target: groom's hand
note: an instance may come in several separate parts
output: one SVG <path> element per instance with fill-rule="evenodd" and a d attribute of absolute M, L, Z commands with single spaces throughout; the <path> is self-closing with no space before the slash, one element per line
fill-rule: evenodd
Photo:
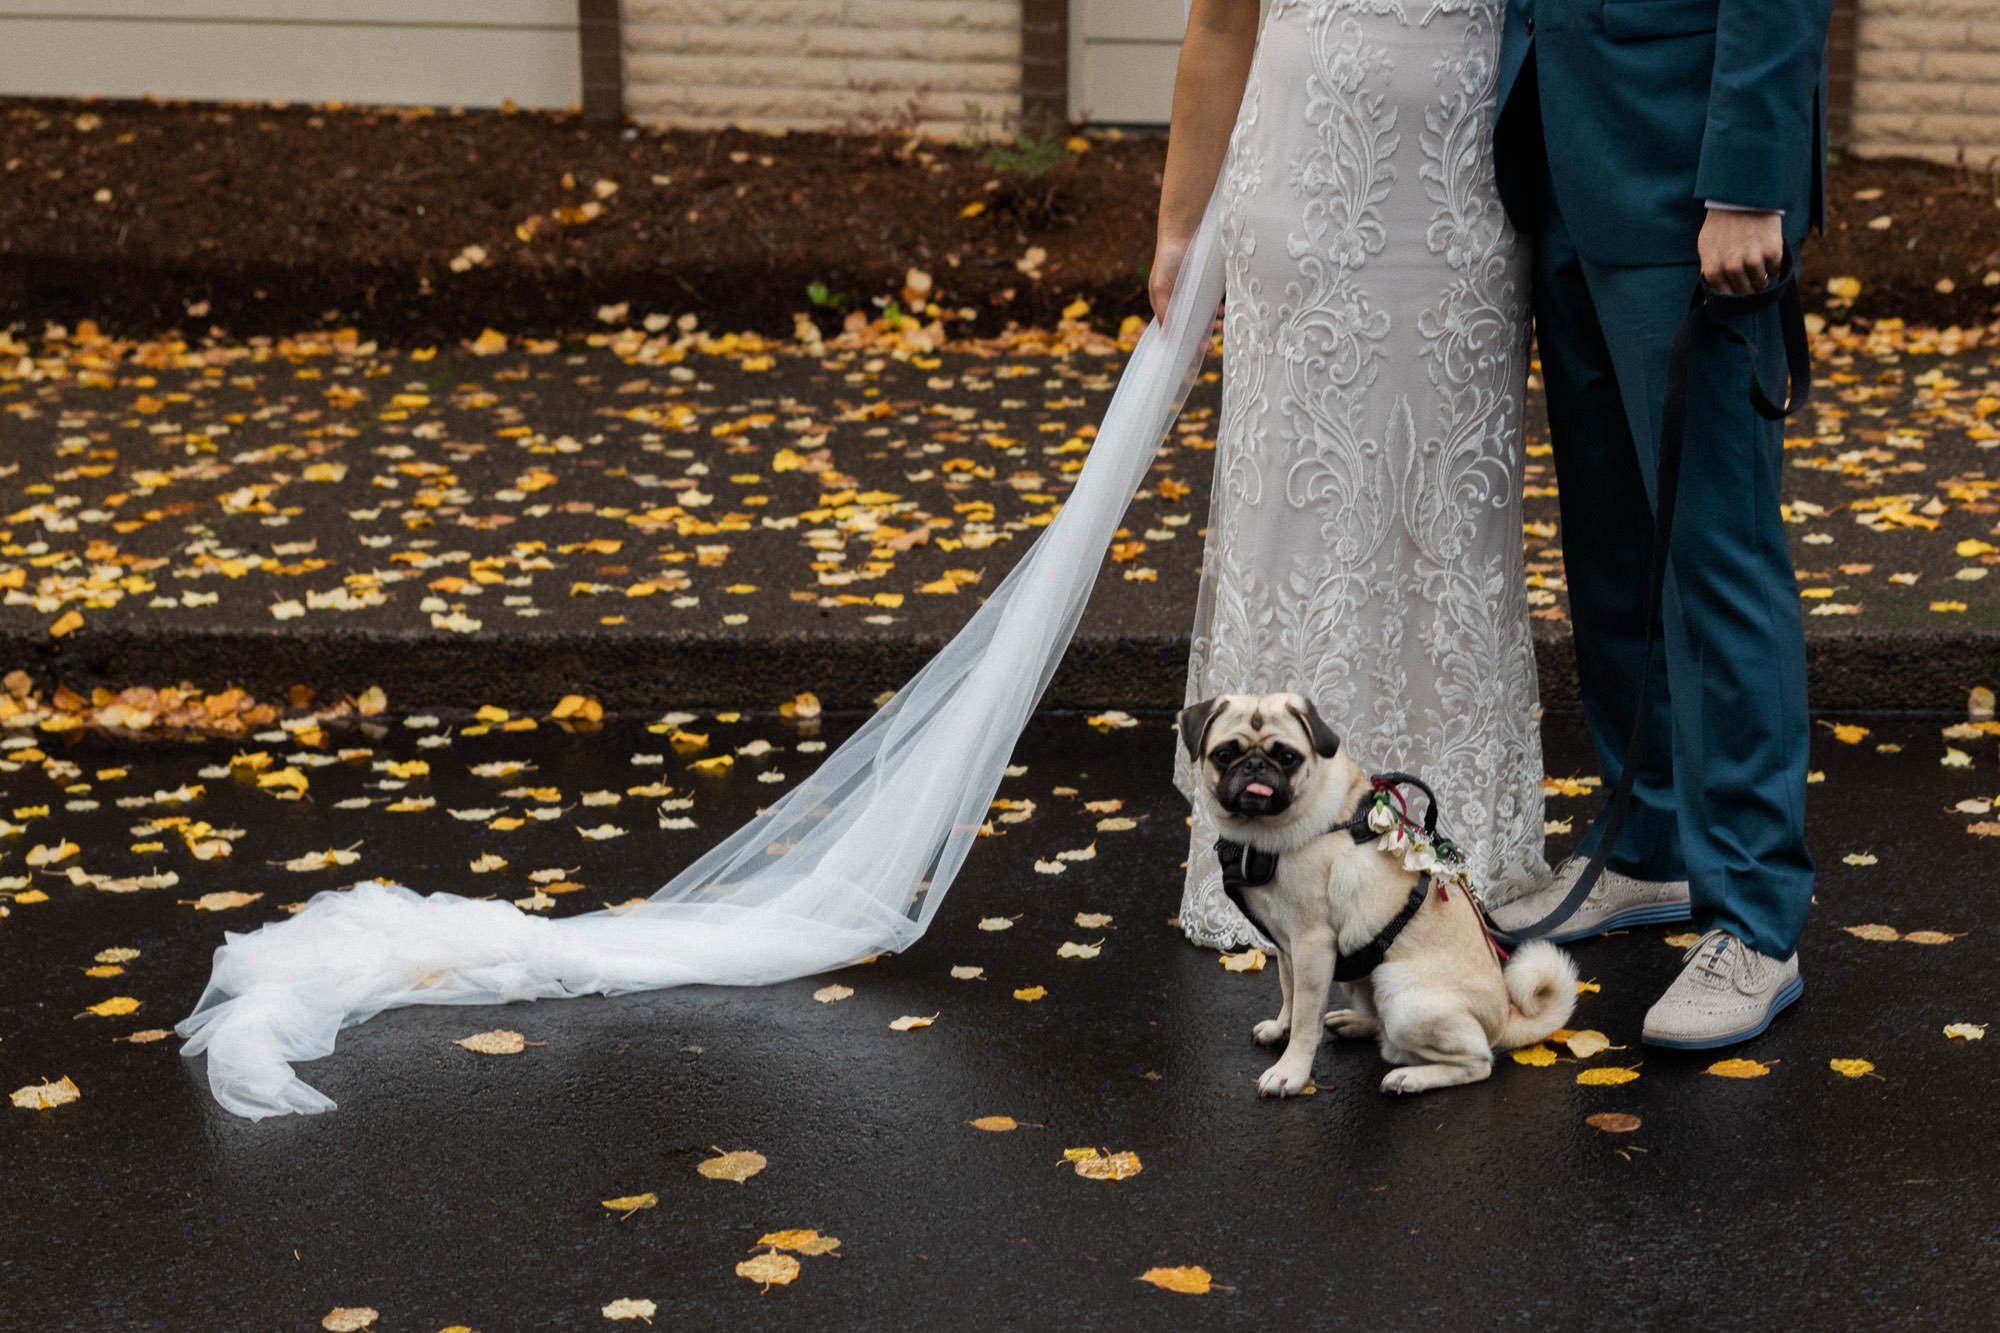
<path fill-rule="evenodd" d="M 1763 289 L 1780 271 L 1783 252 L 1782 215 L 1776 212 L 1709 209 L 1697 243 L 1701 273 L 1710 286 L 1727 294 L 1745 295 Z"/>

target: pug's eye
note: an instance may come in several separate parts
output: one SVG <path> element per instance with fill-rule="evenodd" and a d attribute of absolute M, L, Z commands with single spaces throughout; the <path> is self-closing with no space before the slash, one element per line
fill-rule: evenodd
<path fill-rule="evenodd" d="M 1286 746 L 1280 744 L 1270 747 L 1269 752 L 1271 756 L 1284 770 L 1289 771 L 1297 766 L 1302 760 L 1302 755 Z"/>
<path fill-rule="evenodd" d="M 1212 761 L 1221 766 L 1226 766 L 1236 760 L 1242 752 L 1242 747 L 1237 742 L 1232 740 L 1224 743 L 1213 750 L 1209 756 Z"/>

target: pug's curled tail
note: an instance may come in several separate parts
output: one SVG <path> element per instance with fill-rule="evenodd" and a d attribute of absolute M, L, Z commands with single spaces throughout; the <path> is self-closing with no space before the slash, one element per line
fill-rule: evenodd
<path fill-rule="evenodd" d="M 1537 1043 L 1567 1024 L 1576 1004 L 1578 976 L 1574 964 L 1563 951 L 1547 941 L 1536 940 L 1517 947 L 1502 973 L 1510 1001 L 1509 1012 L 1495 1044 L 1498 1049 L 1512 1049 Z"/>

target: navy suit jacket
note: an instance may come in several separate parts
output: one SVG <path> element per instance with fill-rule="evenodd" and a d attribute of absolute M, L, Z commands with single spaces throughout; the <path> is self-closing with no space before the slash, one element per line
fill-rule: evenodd
<path fill-rule="evenodd" d="M 1563 219 L 1584 257 L 1609 266 L 1693 263 L 1707 200 L 1785 211 L 1785 236 L 1794 246 L 1823 221 L 1826 39 L 1832 0 L 1508 0 L 1501 47 L 1497 99 L 1496 166 L 1501 197 L 1520 230 L 1531 232 L 1540 209 L 1542 152 Z M 1534 77 L 1521 78 L 1532 55 Z"/>

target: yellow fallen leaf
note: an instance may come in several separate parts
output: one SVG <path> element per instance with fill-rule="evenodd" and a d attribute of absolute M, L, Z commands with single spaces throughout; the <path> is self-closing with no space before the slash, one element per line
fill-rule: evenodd
<path fill-rule="evenodd" d="M 1093 1153 L 1089 1156 L 1076 1159 L 1073 1164 L 1076 1174 L 1086 1179 L 1109 1181 L 1123 1180 L 1141 1173 L 1142 1167 L 1138 1154 L 1130 1151 L 1106 1154 Z"/>
<path fill-rule="evenodd" d="M 973 1128 L 987 1132 L 1010 1132 L 1018 1128 L 1018 1123 L 1013 1117 L 1002 1115 L 994 1115 L 977 1118 L 966 1122 Z"/>
<path fill-rule="evenodd" d="M 1150 1269 L 1137 1279 L 1167 1291 L 1185 1294 L 1206 1295 L 1213 1285 L 1212 1276 L 1206 1269 L 1198 1266 L 1172 1267 L 1158 1267 Z"/>
<path fill-rule="evenodd" d="M 1093 959 L 1100 955 L 1102 942 L 1088 945 L 1074 942 L 1065 942 L 1058 948 L 1058 956 L 1062 958 Z"/>
<path fill-rule="evenodd" d="M 1100 913 L 1078 913 L 1074 919 L 1074 924 L 1083 929 L 1099 929 L 1110 925 L 1113 919 L 1110 914 Z"/>
<path fill-rule="evenodd" d="M 1004 917 L 988 917 L 981 919 L 978 923 L 977 928 L 982 931 L 992 932 L 1003 931 L 1011 928 L 1014 920 Z"/>
<path fill-rule="evenodd" d="M 1857 744 L 1871 733 L 1869 728 L 1855 724 L 1840 724 L 1830 727 L 1836 740 L 1848 744 Z"/>
<path fill-rule="evenodd" d="M 1985 1034 L 1987 1024 L 1979 1023 L 1960 1022 L 1947 1025 L 1942 1030 L 1943 1034 L 1949 1038 L 1963 1040 L 1982 1040 Z"/>
<path fill-rule="evenodd" d="M 1536 1067 L 1544 1067 L 1554 1064 L 1558 1058 L 1555 1051 L 1542 1043 L 1511 1051 L 1511 1058 L 1518 1064 Z"/>
<path fill-rule="evenodd" d="M 116 996 L 87 1007 L 87 1012 L 102 1017 L 118 1017 L 132 1013 L 141 1007 L 141 1002 L 135 998 L 127 996 Z"/>
<path fill-rule="evenodd" d="M 900 1017 L 889 1024 L 891 1030 L 904 1032 L 931 1026 L 939 1015 L 935 1014 L 926 1017 L 907 1015 Z"/>
<path fill-rule="evenodd" d="M 80 854 L 80 845 L 64 839 L 53 845 L 38 845 L 29 849 L 25 856 L 27 866 L 39 868 L 56 866 Z"/>
<path fill-rule="evenodd" d="M 321 1319 L 321 1327 L 331 1333 L 360 1333 L 371 1326 L 380 1316 L 378 1311 L 370 1307 L 336 1307 Z"/>
<path fill-rule="evenodd" d="M 1220 963 L 1227 970 L 1239 973 L 1263 971 L 1268 959 L 1261 948 L 1253 947 L 1238 953 L 1224 953 L 1219 956 Z"/>
<path fill-rule="evenodd" d="M 855 993 L 852 988 L 835 983 L 827 985 L 813 992 L 812 998 L 817 1002 L 832 1004 L 851 996 Z"/>
<path fill-rule="evenodd" d="M 796 1279 L 801 1267 L 795 1258 L 774 1250 L 739 1263 L 734 1267 L 738 1276 L 763 1284 L 765 1290 L 774 1285 L 787 1285 Z"/>
<path fill-rule="evenodd" d="M 1865 1059 L 1851 1058 L 1837 1058 L 1829 1060 L 1829 1066 L 1833 1071 L 1850 1078 L 1859 1078 L 1874 1071 L 1873 1063 Z"/>
<path fill-rule="evenodd" d="M 63 638 L 81 628 L 85 622 L 83 616 L 75 610 L 71 609 L 58 618 L 49 628 L 50 637 Z"/>
<path fill-rule="evenodd" d="M 282 862 L 286 869 L 296 872 L 307 872 L 352 864 L 359 860 L 359 853 L 351 849 L 330 849 L 321 852 L 310 853 Z"/>
<path fill-rule="evenodd" d="M 239 891 L 222 891 L 208 893 L 190 902 L 196 909 L 202 911 L 222 911 L 243 907 L 261 899 L 264 895 L 260 893 L 251 894 Z"/>
<path fill-rule="evenodd" d="M 601 1307 L 601 1314 L 606 1318 L 612 1320 L 621 1320 L 640 1319 L 649 1322 L 657 1312 L 657 1306 L 652 1300 L 641 1298 L 620 1298 Z"/>
<path fill-rule="evenodd" d="M 454 1043 L 469 1051 L 484 1055 L 512 1055 L 522 1053 L 526 1048 L 526 1041 L 520 1032 L 509 1030 L 492 1030 L 461 1039 L 456 1039 Z"/>
<path fill-rule="evenodd" d="M 504 869 L 509 863 L 507 859 L 491 853 L 486 853 L 469 863 L 469 869 L 474 873 L 488 873 Z"/>
<path fill-rule="evenodd" d="M 1043 999 L 1048 993 L 1043 986 L 1037 985 L 1029 987 L 1016 989 L 1012 994 L 1016 1000 L 1026 1002 L 1034 1002 Z"/>
<path fill-rule="evenodd" d="M 1614 1066 L 1604 1066 L 1583 1070 L 1577 1076 L 1576 1081 L 1579 1085 L 1592 1086 L 1610 1086 L 1624 1084 L 1638 1079 L 1640 1075 L 1638 1069 Z"/>
<path fill-rule="evenodd" d="M 1961 937 L 1965 932 L 1952 933 L 1930 930 L 1919 930 L 1904 933 L 1901 938 L 1905 942 L 1927 945 L 1947 944 Z"/>
<path fill-rule="evenodd" d="M 656 1207 L 659 1201 L 656 1192 L 647 1192 L 638 1195 L 618 1197 L 601 1201 L 603 1207 L 609 1210 L 618 1212 L 628 1217 L 637 1211 Z"/>
<path fill-rule="evenodd" d="M 764 1170 L 768 1163 L 763 1155 L 753 1150 L 739 1150 L 726 1152 L 718 1147 L 711 1148 L 718 1156 L 706 1159 L 697 1164 L 697 1172 L 707 1178 L 742 1183 Z"/>
<path fill-rule="evenodd" d="M 1604 1033 L 1594 1030 L 1583 1030 L 1572 1033 L 1563 1039 L 1563 1043 L 1569 1050 L 1572 1055 L 1580 1059 L 1587 1059 L 1609 1048 L 1611 1044 Z"/>
<path fill-rule="evenodd" d="M 1695 944 L 1701 937 L 1699 933 L 1687 932 L 1666 936 L 1663 941 L 1668 946 L 1679 949 L 1685 949 Z"/>
<path fill-rule="evenodd" d="M 837 1238 L 823 1235 L 814 1229 L 788 1229 L 764 1234 L 755 1244 L 760 1247 L 766 1246 L 779 1250 L 789 1250 L 810 1256 L 824 1255 L 836 1251 L 842 1242 Z"/>
<path fill-rule="evenodd" d="M 11 1104 L 17 1108 L 35 1110 L 51 1109 L 80 1099 L 80 1090 L 70 1077 L 66 1076 L 58 1082 L 52 1083 L 46 1080 L 38 1085 L 28 1085 L 14 1091 L 10 1096 Z"/>
<path fill-rule="evenodd" d="M 1101 832 L 1114 832 L 1129 831 L 1137 827 L 1137 821 L 1132 818 L 1124 816 L 1114 816 L 1098 820 L 1094 828 Z"/>
<path fill-rule="evenodd" d="M 148 1044 L 162 1040 L 174 1035 L 172 1031 L 167 1029 L 146 1029 L 133 1032 L 119 1039 L 131 1044 Z"/>
<path fill-rule="evenodd" d="M 1716 1076 L 1737 1079 L 1746 1079 L 1762 1077 L 1770 1072 L 1770 1066 L 1755 1060 L 1744 1058 L 1732 1058 L 1719 1061 L 1709 1066 L 1705 1072 Z"/>
<path fill-rule="evenodd" d="M 118 965 L 98 965 L 84 969 L 84 974 L 94 979 L 107 979 L 123 975 L 126 969 Z"/>
<path fill-rule="evenodd" d="M 1895 928 L 1880 924 L 1863 924 L 1863 925 L 1843 927 L 1844 932 L 1864 940 L 1883 942 L 1899 940 L 1903 936 Z"/>
<path fill-rule="evenodd" d="M 120 964 L 132 961 L 141 956 L 139 949 L 126 947 L 114 947 L 102 950 L 93 956 L 95 962 L 107 964 Z"/>
<path fill-rule="evenodd" d="M 949 971 L 953 979 L 962 980 L 975 980 L 984 979 L 984 971 L 983 967 L 972 965 L 955 965 Z"/>

